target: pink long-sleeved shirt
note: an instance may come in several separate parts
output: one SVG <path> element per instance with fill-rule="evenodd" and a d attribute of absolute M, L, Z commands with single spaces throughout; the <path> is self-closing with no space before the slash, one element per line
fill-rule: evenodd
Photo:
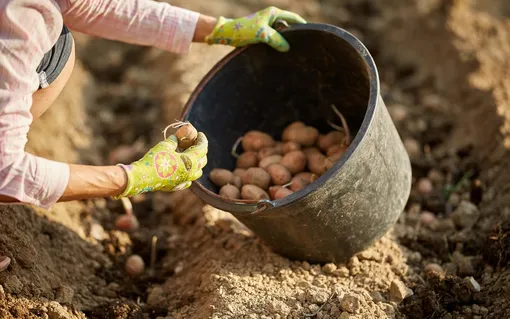
<path fill-rule="evenodd" d="M 0 0 L 0 194 L 14 198 L 22 202 L 46 208 L 50 207 L 63 195 L 69 180 L 69 165 L 35 156 L 24 151 L 30 124 L 33 120 L 30 110 L 32 103 L 32 94 L 38 89 L 39 81 L 36 69 L 45 53 L 52 48 L 60 34 L 64 23 L 71 29 L 95 36 L 140 45 L 152 46 L 175 53 L 183 54 L 187 53 L 193 38 L 199 15 L 198 13 L 150 0 Z"/>

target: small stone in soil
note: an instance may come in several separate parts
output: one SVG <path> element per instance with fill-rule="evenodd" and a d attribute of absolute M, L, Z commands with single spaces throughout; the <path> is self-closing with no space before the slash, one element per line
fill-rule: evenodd
<path fill-rule="evenodd" d="M 456 275 L 458 270 L 458 266 L 454 263 L 446 263 L 445 265 L 444 263 L 444 268 L 447 275 Z"/>
<path fill-rule="evenodd" d="M 471 261 L 470 258 L 463 255 L 458 251 L 455 251 L 452 255 L 452 259 L 454 264 L 458 267 L 458 271 L 459 275 L 464 276 L 471 276 L 475 274 L 475 270 L 474 269 Z"/>
<path fill-rule="evenodd" d="M 472 312 L 475 314 L 480 314 L 480 306 L 476 304 L 475 304 L 473 305 L 472 306 Z"/>
<path fill-rule="evenodd" d="M 408 112 L 407 108 L 403 105 L 399 104 L 395 104 L 388 107 L 388 110 L 393 121 L 398 122 L 402 121 L 408 116 Z"/>
<path fill-rule="evenodd" d="M 336 270 L 331 273 L 334 275 L 340 277 L 348 277 L 349 275 L 349 269 L 347 267 L 343 266 L 336 269 Z"/>
<path fill-rule="evenodd" d="M 371 296 L 374 302 L 384 302 L 385 300 L 384 296 L 380 293 L 382 292 L 377 291 L 373 291 L 372 293 L 371 291 Z"/>
<path fill-rule="evenodd" d="M 403 301 L 406 298 L 412 295 L 413 295 L 413 291 L 406 286 L 402 281 L 398 280 L 394 280 L 391 284 L 390 289 L 390 300 L 394 302 L 399 303 Z"/>
<path fill-rule="evenodd" d="M 436 272 L 442 274 L 444 274 L 445 271 L 444 270 L 439 264 L 433 263 L 429 263 L 431 264 L 427 264 L 424 268 L 424 272 L 426 273 L 431 272 Z"/>
<path fill-rule="evenodd" d="M 427 178 L 421 178 L 418 182 L 417 184 L 417 188 L 419 192 L 423 195 L 426 195 L 430 194 L 433 190 L 433 186 L 431 181 Z"/>
<path fill-rule="evenodd" d="M 439 170 L 435 169 L 432 169 L 428 172 L 427 177 L 434 183 L 439 184 L 444 182 L 444 176 Z"/>
<path fill-rule="evenodd" d="M 419 219 L 421 224 L 424 225 L 428 226 L 433 224 L 437 219 L 435 215 L 435 214 L 432 213 L 428 211 L 424 211 L 420 214 L 420 218 Z"/>
<path fill-rule="evenodd" d="M 469 289 L 473 292 L 479 292 L 481 291 L 481 287 L 479 283 L 472 277 L 466 277 L 465 279 L 464 277 L 464 282 Z"/>
<path fill-rule="evenodd" d="M 322 304 L 326 302 L 328 300 L 330 293 L 322 289 L 312 289 L 307 292 L 307 299 L 311 302 L 315 304 Z"/>
<path fill-rule="evenodd" d="M 332 263 L 328 263 L 324 265 L 322 269 L 323 269 L 324 273 L 329 274 L 333 273 L 337 268 L 338 267 L 334 264 Z"/>
<path fill-rule="evenodd" d="M 357 267 L 361 264 L 358 257 L 356 256 L 352 256 L 354 257 L 351 257 L 348 263 L 349 268 L 352 268 Z"/>
<path fill-rule="evenodd" d="M 103 228 L 100 224 L 95 223 L 91 225 L 90 232 L 90 236 L 98 241 L 101 241 L 105 239 L 106 238 L 106 234 Z"/>
<path fill-rule="evenodd" d="M 408 138 L 404 140 L 404 145 L 409 156 L 411 160 L 418 159 L 421 155 L 421 146 L 417 140 L 410 138 Z"/>
<path fill-rule="evenodd" d="M 359 310 L 360 306 L 360 302 L 359 297 L 351 293 L 347 293 L 343 298 L 341 302 L 340 306 L 342 310 L 351 313 L 355 313 Z"/>
<path fill-rule="evenodd" d="M 463 200 L 452 214 L 451 218 L 458 227 L 465 228 L 470 228 L 474 226 L 480 217 L 480 213 L 478 209 L 475 205 L 468 201 Z"/>

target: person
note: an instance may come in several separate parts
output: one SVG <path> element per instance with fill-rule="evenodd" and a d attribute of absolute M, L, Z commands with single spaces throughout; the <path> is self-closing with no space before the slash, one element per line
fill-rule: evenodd
<path fill-rule="evenodd" d="M 178 54 L 187 54 L 192 42 L 200 42 L 237 47 L 258 43 L 264 43 L 281 52 L 289 51 L 289 45 L 285 38 L 272 27 L 277 19 L 292 24 L 307 22 L 297 14 L 274 7 L 269 7 L 245 17 L 234 19 L 222 17 L 216 18 L 160 2 L 149 0 L 2 0 L 0 6 L 0 204 L 29 204 L 48 209 L 56 202 L 102 197 L 122 198 L 153 191 L 175 191 L 187 188 L 191 183 L 202 175 L 202 169 L 207 163 L 208 141 L 203 132 L 199 134 L 196 144 L 183 152 L 176 152 L 176 137 L 172 136 L 160 142 L 147 152 L 143 158 L 127 165 L 123 163 L 110 166 L 90 166 L 63 163 L 35 156 L 24 151 L 30 124 L 44 113 L 60 93 L 70 76 L 74 65 L 74 41 L 69 29 L 104 38 L 139 45 L 152 46 Z"/>

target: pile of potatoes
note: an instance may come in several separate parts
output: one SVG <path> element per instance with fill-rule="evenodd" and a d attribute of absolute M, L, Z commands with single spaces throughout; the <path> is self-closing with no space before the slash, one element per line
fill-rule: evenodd
<path fill-rule="evenodd" d="M 348 133 L 340 130 L 335 130 L 323 135 L 315 128 L 307 125 L 302 122 L 298 121 L 292 123 L 285 128 L 282 135 L 282 141 L 276 141 L 269 135 L 260 131 L 249 131 L 241 138 L 243 153 L 238 156 L 236 168 L 233 172 L 226 169 L 216 168 L 211 171 L 209 177 L 212 182 L 220 188 L 219 195 L 232 199 L 258 200 L 265 199 L 281 199 L 309 185 L 334 165 L 341 157 L 350 143 Z"/>

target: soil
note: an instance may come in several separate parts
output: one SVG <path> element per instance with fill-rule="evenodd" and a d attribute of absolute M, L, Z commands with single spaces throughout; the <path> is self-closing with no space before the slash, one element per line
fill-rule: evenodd
<path fill-rule="evenodd" d="M 22 205 L 0 206 L 0 253 L 13 259 L 10 266 L 0 273 L 0 318 L 392 318 L 510 318 L 510 276 L 510 173 L 510 63 L 510 2 L 503 0 L 468 0 L 372 1 L 368 0 L 320 1 L 216 1 L 212 7 L 201 0 L 178 0 L 171 3 L 213 15 L 240 16 L 271 4 L 299 13 L 310 21 L 331 23 L 348 29 L 365 43 L 378 64 L 383 98 L 408 150 L 413 166 L 413 191 L 397 224 L 379 241 L 344 264 L 315 265 L 304 261 L 291 261 L 274 253 L 231 215 L 203 204 L 187 190 L 172 194 L 146 194 L 133 198 L 133 209 L 141 224 L 137 232 L 116 231 L 113 221 L 125 212 L 121 202 L 107 199 L 60 203 L 48 211 Z M 135 160 L 162 137 L 162 130 L 178 116 L 189 95 L 208 70 L 232 49 L 195 44 L 188 56 L 177 56 L 158 50 L 93 38 L 75 32 L 78 60 L 72 78 L 53 107 L 32 125 L 27 150 L 57 160 L 96 165 Z M 133 253 L 141 255 L 147 270 L 137 278 L 126 275 L 123 262 Z"/>

